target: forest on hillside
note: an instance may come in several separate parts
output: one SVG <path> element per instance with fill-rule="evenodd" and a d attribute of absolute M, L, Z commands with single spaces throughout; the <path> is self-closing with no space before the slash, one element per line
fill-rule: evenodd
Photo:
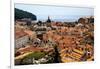
<path fill-rule="evenodd" d="M 36 20 L 37 18 L 35 17 L 37 16 L 29 12 L 25 11 L 15 8 L 14 11 L 15 9 L 15 14 L 14 12 L 15 16 L 15 20 L 20 19 L 27 18 L 31 18 L 32 20 Z"/>

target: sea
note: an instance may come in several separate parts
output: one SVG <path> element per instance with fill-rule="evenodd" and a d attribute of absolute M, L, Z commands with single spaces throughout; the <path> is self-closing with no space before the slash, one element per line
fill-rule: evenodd
<path fill-rule="evenodd" d="M 51 19 L 51 21 L 58 22 L 74 22 L 79 20 L 77 19 Z M 46 19 L 39 19 L 36 21 L 40 21 L 39 20 L 43 22 L 46 22 L 48 20 Z"/>

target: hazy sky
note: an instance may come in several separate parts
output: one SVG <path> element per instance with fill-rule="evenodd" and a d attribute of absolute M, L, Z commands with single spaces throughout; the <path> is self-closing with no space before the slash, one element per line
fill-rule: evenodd
<path fill-rule="evenodd" d="M 61 6 L 63 7 L 54 6 L 50 6 L 40 5 L 36 5 L 32 4 L 34 5 L 24 4 L 15 4 L 15 8 L 16 8 L 26 11 L 30 12 L 36 15 L 38 20 L 44 19 L 48 19 L 47 18 L 49 15 L 51 19 L 75 19 L 73 20 L 77 19 L 76 20 L 80 17 L 89 16 L 93 16 L 94 14 L 94 9 L 92 8 L 87 8 L 73 7 L 66 7 L 68 6 L 65 7 Z"/>

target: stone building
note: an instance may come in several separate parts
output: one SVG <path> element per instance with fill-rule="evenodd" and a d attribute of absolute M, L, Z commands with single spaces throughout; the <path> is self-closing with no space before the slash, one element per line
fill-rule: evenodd
<path fill-rule="evenodd" d="M 26 33 L 23 31 L 16 31 L 15 34 L 15 48 L 20 48 L 24 46 L 25 46 L 25 43 L 26 45 L 29 40 L 29 38 L 27 34 L 28 33 Z"/>

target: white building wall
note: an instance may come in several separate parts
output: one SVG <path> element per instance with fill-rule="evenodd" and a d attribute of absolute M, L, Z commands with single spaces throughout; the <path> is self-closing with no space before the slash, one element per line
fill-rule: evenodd
<path fill-rule="evenodd" d="M 24 45 L 27 44 L 28 40 L 29 42 L 29 37 L 27 36 L 23 36 L 23 37 L 16 39 L 15 44 L 15 48 L 20 48 Z"/>

